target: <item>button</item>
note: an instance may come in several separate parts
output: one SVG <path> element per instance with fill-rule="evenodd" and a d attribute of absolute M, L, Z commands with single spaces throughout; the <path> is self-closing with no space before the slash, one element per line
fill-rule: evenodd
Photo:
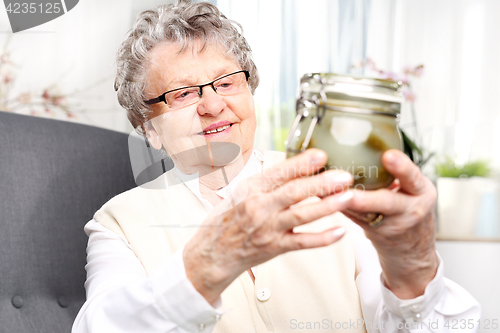
<path fill-rule="evenodd" d="M 267 288 L 262 288 L 257 291 L 257 295 L 256 295 L 258 300 L 262 302 L 264 302 L 268 300 L 270 298 L 271 294 L 269 289 Z"/>
<path fill-rule="evenodd" d="M 57 301 L 60 306 L 64 308 L 68 307 L 69 305 L 69 301 L 67 297 L 63 296 L 61 296 Z"/>
<path fill-rule="evenodd" d="M 226 189 L 226 192 L 228 195 L 231 194 L 231 189 L 227 188 L 229 189 Z"/>
<path fill-rule="evenodd" d="M 220 316 L 219 314 L 215 316 L 215 320 L 216 322 L 220 320 L 221 316 L 221 314 Z"/>
<path fill-rule="evenodd" d="M 421 315 L 422 314 L 419 313 L 415 314 L 414 319 L 416 321 L 420 321 L 421 319 Z"/>
<path fill-rule="evenodd" d="M 420 310 L 420 306 L 417 304 L 413 304 L 415 305 L 412 305 L 410 309 L 411 309 L 412 313 L 413 311 L 414 313 L 419 311 Z"/>
<path fill-rule="evenodd" d="M 15 308 L 21 308 L 24 304 L 24 303 L 23 299 L 19 296 L 18 297 L 17 295 L 12 298 L 12 303 Z"/>
<path fill-rule="evenodd" d="M 199 331 L 203 331 L 205 328 L 205 324 L 202 323 L 198 325 L 198 329 Z"/>

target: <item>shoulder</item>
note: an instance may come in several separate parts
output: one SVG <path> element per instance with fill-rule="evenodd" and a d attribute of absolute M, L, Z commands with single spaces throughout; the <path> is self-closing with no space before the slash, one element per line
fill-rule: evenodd
<path fill-rule="evenodd" d="M 105 203 L 101 209 L 118 204 L 123 204 L 134 203 L 135 205 L 139 202 L 148 201 L 152 199 L 161 195 L 161 191 L 167 189 L 169 185 L 169 179 L 173 177 L 169 174 L 173 172 L 171 170 L 164 174 L 149 182 L 142 185 L 121 193 L 112 198 L 106 203 Z"/>
<path fill-rule="evenodd" d="M 94 219 L 105 226 L 109 228 L 110 225 L 115 224 L 118 217 L 126 215 L 131 216 L 143 214 L 146 211 L 151 211 L 156 207 L 165 205 L 164 193 L 175 181 L 172 175 L 173 170 L 170 171 L 147 183 L 129 190 L 117 195 L 104 204 L 94 215 Z"/>

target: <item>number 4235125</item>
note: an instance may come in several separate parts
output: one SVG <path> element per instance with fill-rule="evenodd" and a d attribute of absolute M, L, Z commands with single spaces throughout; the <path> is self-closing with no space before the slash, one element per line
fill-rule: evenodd
<path fill-rule="evenodd" d="M 489 319 L 477 320 L 471 319 L 467 320 L 465 319 L 457 320 L 459 319 L 454 319 L 445 322 L 444 326 L 450 330 L 469 329 L 478 328 L 488 329 L 492 329 L 496 330 L 499 326 L 498 323 L 498 319 Z"/>
<path fill-rule="evenodd" d="M 31 14 L 37 13 L 54 14 L 59 14 L 62 10 L 61 3 L 38 3 L 40 4 L 34 3 L 9 3 L 5 10 L 9 13 L 22 14 L 32 13 Z"/>

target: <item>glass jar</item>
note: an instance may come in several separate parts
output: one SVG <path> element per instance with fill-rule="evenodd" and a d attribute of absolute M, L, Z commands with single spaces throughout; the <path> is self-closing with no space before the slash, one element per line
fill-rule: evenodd
<path fill-rule="evenodd" d="M 402 96 L 400 92 L 401 83 L 396 81 L 325 73 L 312 73 L 303 76 L 300 83 L 300 93 L 296 106 L 297 115 L 286 141 L 287 157 L 291 157 L 309 148 L 318 148 L 326 152 L 328 156 L 327 169 L 339 169 L 349 172 L 354 176 L 354 188 L 372 190 L 389 186 L 395 178 L 385 170 L 381 162 L 381 156 L 388 149 L 403 149 L 402 137 L 398 125 L 402 101 Z"/>

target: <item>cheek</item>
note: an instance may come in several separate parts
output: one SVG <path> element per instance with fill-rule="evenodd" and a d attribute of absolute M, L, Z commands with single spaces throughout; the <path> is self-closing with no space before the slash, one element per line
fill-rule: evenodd
<path fill-rule="evenodd" d="M 256 127 L 256 117 L 254 105 L 252 97 L 245 105 L 242 105 L 240 110 L 242 110 L 241 115 L 238 115 L 242 121 L 242 129 L 241 127 L 244 143 L 245 141 L 245 146 L 253 145 Z"/>
<path fill-rule="evenodd" d="M 155 125 L 160 136 L 160 138 L 164 146 L 168 146 L 168 143 L 179 134 L 180 128 L 177 126 L 173 126 L 173 122 L 170 116 L 165 114 L 156 118 Z"/>
<path fill-rule="evenodd" d="M 202 137 L 195 134 L 201 131 L 201 124 L 198 117 L 188 112 L 174 114 L 174 112 L 170 112 L 163 115 L 162 118 L 159 129 L 160 139 L 165 149 L 169 155 L 176 154 L 205 144 L 205 141 Z"/>
<path fill-rule="evenodd" d="M 247 108 L 246 109 L 246 118 L 247 126 L 248 126 L 251 133 L 248 133 L 248 134 L 253 136 L 256 128 L 256 120 L 255 107 L 253 101 L 253 99 L 252 98 Z"/>
<path fill-rule="evenodd" d="M 255 108 L 253 98 L 251 95 L 246 98 L 241 100 L 236 103 L 235 104 L 233 109 L 236 115 L 240 120 L 245 121 L 248 126 L 251 122 L 255 123 L 256 122 L 255 117 L 256 119 L 255 112 Z"/>

